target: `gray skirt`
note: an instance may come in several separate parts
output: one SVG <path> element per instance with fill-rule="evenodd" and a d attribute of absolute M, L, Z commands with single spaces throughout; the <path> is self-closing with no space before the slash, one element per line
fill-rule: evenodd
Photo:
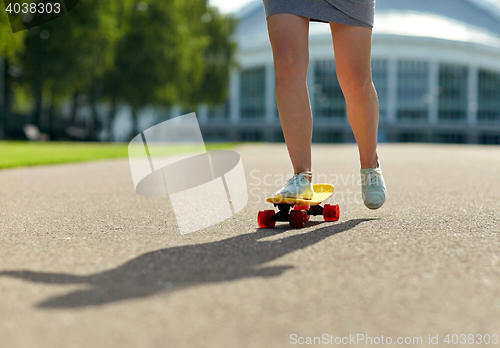
<path fill-rule="evenodd" d="M 311 21 L 328 22 L 367 27 L 373 27 L 375 4 L 375 0 L 263 0 L 265 9 L 266 17 L 274 14 L 283 13 L 293 14 L 309 18 Z"/>

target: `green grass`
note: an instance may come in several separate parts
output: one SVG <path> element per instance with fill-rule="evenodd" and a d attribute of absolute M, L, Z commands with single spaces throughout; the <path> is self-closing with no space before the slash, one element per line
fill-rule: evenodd
<path fill-rule="evenodd" d="M 128 158 L 128 144 L 116 143 L 87 143 L 65 142 L 27 142 L 7 141 L 5 142 L 0 142 L 0 169 L 66 163 L 92 161 L 105 159 L 122 158 Z M 239 143 L 206 143 L 207 150 L 232 149 Z M 168 147 L 168 151 L 163 151 L 163 154 L 174 154 L 191 151 L 189 147 L 181 146 Z"/>

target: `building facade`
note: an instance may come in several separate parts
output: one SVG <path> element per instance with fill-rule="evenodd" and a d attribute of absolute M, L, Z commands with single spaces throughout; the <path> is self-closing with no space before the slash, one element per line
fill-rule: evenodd
<path fill-rule="evenodd" d="M 380 112 L 380 141 L 500 144 L 500 9 L 484 0 L 377 0 L 372 51 L 372 75 L 379 96 Z M 231 73 L 230 96 L 227 104 L 217 109 L 201 108 L 198 113 L 203 133 L 207 140 L 283 141 L 275 98 L 273 60 L 262 1 L 256 0 L 238 13 L 240 21 L 236 33 L 239 49 L 237 59 L 240 66 Z M 346 142 L 355 141 L 347 120 L 344 98 L 336 77 L 334 54 L 329 25 L 324 23 L 310 23 L 310 61 L 308 81 L 314 120 L 314 142 Z"/>

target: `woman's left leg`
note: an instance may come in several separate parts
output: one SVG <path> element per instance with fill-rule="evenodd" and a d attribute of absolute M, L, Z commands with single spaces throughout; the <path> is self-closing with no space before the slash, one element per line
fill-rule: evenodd
<path fill-rule="evenodd" d="M 371 28 L 330 23 L 334 42 L 336 69 L 338 79 L 345 98 L 348 118 L 357 142 L 360 155 L 362 182 L 361 186 L 364 204 L 371 209 L 378 209 L 384 204 L 386 197 L 385 181 L 378 163 L 377 146 L 377 136 L 379 117 L 378 97 L 372 81 L 371 68 Z"/>
<path fill-rule="evenodd" d="M 335 23 L 330 23 L 334 46 L 337 77 L 345 98 L 347 110 L 347 116 L 357 142 L 360 155 L 361 168 L 376 168 L 378 159 L 377 152 L 377 135 L 379 116 L 378 100 L 376 91 L 372 81 L 371 68 L 371 47 L 372 29 L 365 27 L 346 25 Z"/>

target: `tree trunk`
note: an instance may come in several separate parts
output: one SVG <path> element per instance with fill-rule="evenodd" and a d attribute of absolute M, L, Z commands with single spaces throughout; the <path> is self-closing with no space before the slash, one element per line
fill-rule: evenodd
<path fill-rule="evenodd" d="M 70 124 L 73 126 L 77 125 L 76 124 L 76 119 L 78 108 L 78 95 L 79 95 L 78 91 L 75 91 L 74 95 L 73 93 L 73 98 L 71 110 L 70 119 Z"/>
<path fill-rule="evenodd" d="M 107 141 L 110 142 L 114 140 L 114 138 L 112 132 L 112 127 L 115 119 L 117 106 L 116 105 L 116 101 L 112 99 L 110 109 L 108 114 L 107 127 Z"/>
<path fill-rule="evenodd" d="M 41 131 L 42 127 L 43 103 L 43 83 L 39 81 L 36 81 L 33 86 L 33 89 L 35 101 L 35 106 L 33 116 L 33 122 Z"/>
<path fill-rule="evenodd" d="M 5 139 L 5 126 L 6 114 L 5 116 L 6 110 L 6 74 L 7 72 L 6 67 L 7 63 L 4 58 L 0 58 L 0 140 Z"/>
<path fill-rule="evenodd" d="M 139 132 L 138 129 L 138 116 L 137 111 L 138 111 L 136 107 L 132 107 L 132 128 L 131 133 L 129 137 L 129 140 L 133 139 Z"/>
<path fill-rule="evenodd" d="M 50 99 L 48 104 L 49 106 L 47 112 L 47 133 L 49 134 L 49 138 L 50 140 L 54 140 L 56 132 L 56 119 L 55 121 L 56 113 L 56 107 L 54 104 L 54 93 L 52 90 L 50 94 Z"/>
<path fill-rule="evenodd" d="M 99 122 L 97 108 L 97 103 L 96 90 L 95 86 L 96 85 L 92 86 L 89 92 L 91 111 L 91 119 L 89 123 L 89 129 L 88 129 L 90 140 L 94 141 L 98 141 L 97 136 L 99 126 Z"/>
<path fill-rule="evenodd" d="M 13 94 L 11 87 L 12 78 L 8 72 L 10 67 L 9 61 L 5 59 L 4 64 L 4 71 L 0 72 L 4 75 L 4 86 L 3 95 L 4 101 L 3 110 L 0 111 L 3 113 L 3 118 L 4 136 L 8 136 L 8 125 L 12 114 Z"/>

